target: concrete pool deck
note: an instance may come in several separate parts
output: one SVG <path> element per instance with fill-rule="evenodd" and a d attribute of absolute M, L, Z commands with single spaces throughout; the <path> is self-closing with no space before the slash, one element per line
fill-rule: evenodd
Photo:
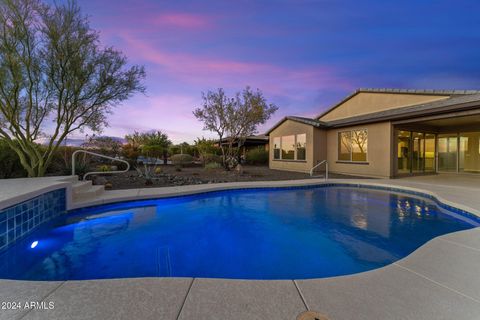
<path fill-rule="evenodd" d="M 385 267 L 367 272 L 346 276 L 322 279 L 298 280 L 237 280 L 186 278 L 148 278 L 52 282 L 0 280 L 0 302 L 47 302 L 54 302 L 54 309 L 44 310 L 21 309 L 13 310 L 0 309 L 0 319 L 238 319 L 295 319 L 302 311 L 313 310 L 338 320 L 409 319 L 480 319 L 480 277 L 477 270 L 480 265 L 480 227 L 450 234 L 433 239 L 405 258 Z M 480 176 L 437 175 L 389 180 L 332 180 L 328 182 L 387 186 L 423 192 L 434 196 L 446 204 L 480 215 Z M 287 181 L 231 183 L 147 189 L 108 191 L 98 196 L 71 203 L 69 209 L 120 201 L 161 197 L 235 188 L 292 186 L 324 183 L 323 179 L 309 179 Z M 36 182 L 40 187 L 35 189 L 31 183 L 28 192 L 39 192 L 39 188 L 52 188 L 49 183 Z M 13 181 L 8 186 L 10 194 L 15 194 L 15 187 Z M 65 187 L 66 181 L 52 182 L 57 187 Z M 21 191 L 22 196 L 28 196 L 27 192 Z M 0 195 L 4 191 L 0 182 Z"/>

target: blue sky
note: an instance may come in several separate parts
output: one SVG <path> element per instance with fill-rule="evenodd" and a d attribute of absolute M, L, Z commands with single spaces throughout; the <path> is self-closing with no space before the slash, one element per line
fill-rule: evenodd
<path fill-rule="evenodd" d="M 437 89 L 480 89 L 480 1 L 316 1 L 288 0 L 266 1 L 227 1 L 83 0 L 79 2 L 84 13 L 90 17 L 92 27 L 100 31 L 102 44 L 114 46 L 125 53 L 131 63 L 145 65 L 147 73 L 147 95 L 138 95 L 116 108 L 110 119 L 110 127 L 103 132 L 107 135 L 121 136 L 134 130 L 143 131 L 157 129 L 166 131 L 174 142 L 191 141 L 197 136 L 213 136 L 202 130 L 202 125 L 192 116 L 192 110 L 201 103 L 201 92 L 222 87 L 232 94 L 248 85 L 262 90 L 269 101 L 278 105 L 280 109 L 260 131 L 265 130 L 285 115 L 314 116 L 359 87 Z"/>

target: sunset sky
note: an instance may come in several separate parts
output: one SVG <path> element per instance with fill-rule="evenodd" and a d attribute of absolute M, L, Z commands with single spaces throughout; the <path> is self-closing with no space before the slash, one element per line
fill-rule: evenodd
<path fill-rule="evenodd" d="M 383 1 L 333 0 L 219 1 L 83 0 L 78 3 L 85 14 L 89 15 L 92 27 L 100 31 L 102 43 L 124 51 L 131 63 L 144 65 L 147 72 L 147 94 L 137 96 L 118 107 L 110 118 L 110 126 L 102 134 L 121 137 L 134 130 L 144 131 L 158 129 L 166 131 L 174 142 L 191 141 L 198 136 L 211 136 L 193 116 L 191 111 L 201 103 L 201 92 L 221 87 L 231 94 L 249 85 L 262 90 L 269 101 L 279 106 L 279 112 L 259 131 L 264 131 L 285 115 L 314 116 L 359 87 L 382 87 L 433 89 L 480 89 L 480 1 Z"/>

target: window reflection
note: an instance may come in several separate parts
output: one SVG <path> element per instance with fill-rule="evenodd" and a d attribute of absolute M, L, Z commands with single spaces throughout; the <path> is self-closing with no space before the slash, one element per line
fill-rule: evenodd
<path fill-rule="evenodd" d="M 280 137 L 275 137 L 273 140 L 273 153 L 274 159 L 280 159 L 280 140 L 281 142 Z"/>
<path fill-rule="evenodd" d="M 296 136 L 293 135 L 289 136 L 283 136 L 281 141 L 282 151 L 282 159 L 294 160 L 295 158 L 295 137 Z"/>
<path fill-rule="evenodd" d="M 350 161 L 351 159 L 351 132 L 341 132 L 339 133 L 338 144 L 338 160 L 346 161 Z"/>
<path fill-rule="evenodd" d="M 306 134 L 299 134 L 296 136 L 297 154 L 297 160 L 306 160 Z"/>
<path fill-rule="evenodd" d="M 351 131 L 339 132 L 338 137 L 338 160 L 343 161 L 352 161 L 363 162 L 367 161 L 367 155 L 368 137 L 367 130 L 353 130 Z"/>

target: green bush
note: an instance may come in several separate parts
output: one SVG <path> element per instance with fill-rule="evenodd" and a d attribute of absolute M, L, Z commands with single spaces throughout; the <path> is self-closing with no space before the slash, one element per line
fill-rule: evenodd
<path fill-rule="evenodd" d="M 247 152 L 246 157 L 246 161 L 248 164 L 255 165 L 267 165 L 269 160 L 269 152 L 263 149 L 255 149 Z"/>
<path fill-rule="evenodd" d="M 211 163 L 216 163 L 221 164 L 222 162 L 222 157 L 218 155 L 209 153 L 208 154 L 204 154 L 201 158 L 201 160 L 205 165 Z"/>
<path fill-rule="evenodd" d="M 187 165 L 193 163 L 193 158 L 191 155 L 187 154 L 178 154 L 171 156 L 171 158 L 170 159 L 174 165 L 177 165 L 182 166 Z"/>
<path fill-rule="evenodd" d="M 222 165 L 216 162 L 209 162 L 211 163 L 206 163 L 205 165 L 205 169 L 209 170 L 212 169 L 217 169 L 222 168 Z"/>
<path fill-rule="evenodd" d="M 23 168 L 20 162 L 18 155 L 8 145 L 4 140 L 0 140 L 0 178 L 13 178 L 26 177 L 27 175 L 26 171 Z"/>

